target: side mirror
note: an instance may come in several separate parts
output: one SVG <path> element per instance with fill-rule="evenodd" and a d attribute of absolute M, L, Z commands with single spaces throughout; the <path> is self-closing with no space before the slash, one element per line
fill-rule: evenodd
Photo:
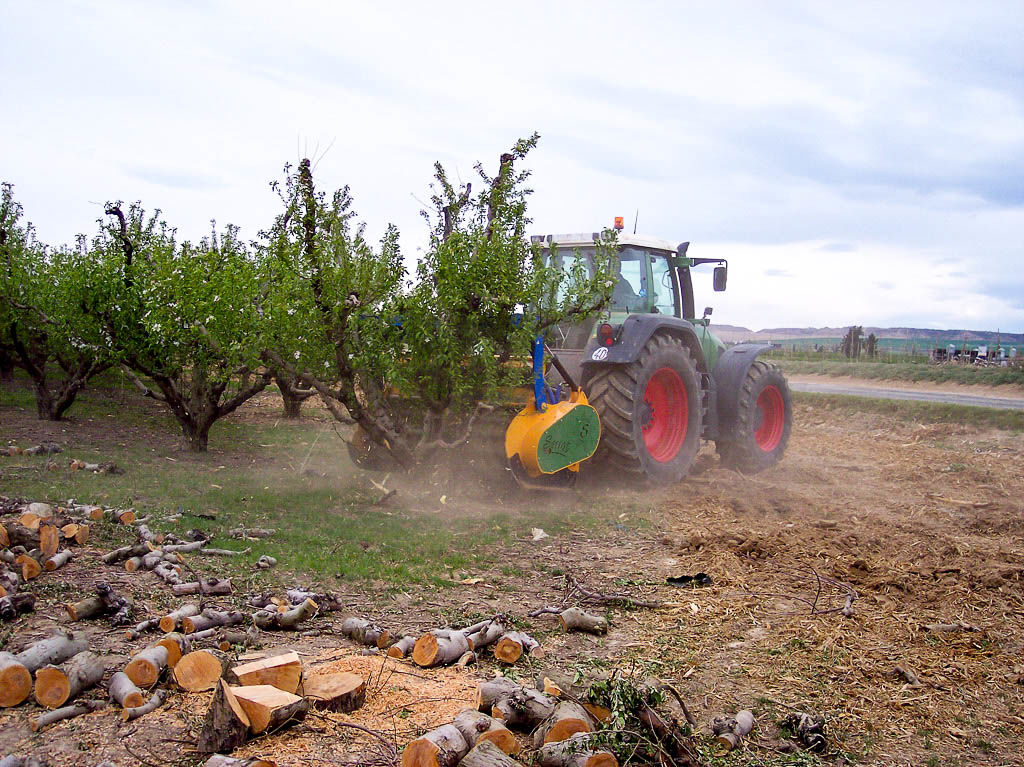
<path fill-rule="evenodd" d="M 713 290 L 717 292 L 721 292 L 726 290 L 727 278 L 727 266 L 719 266 L 714 269 L 713 274 Z"/>
<path fill-rule="evenodd" d="M 712 307 L 705 307 L 704 310 L 703 315 L 703 319 L 705 319 L 709 318 L 712 314 Z"/>

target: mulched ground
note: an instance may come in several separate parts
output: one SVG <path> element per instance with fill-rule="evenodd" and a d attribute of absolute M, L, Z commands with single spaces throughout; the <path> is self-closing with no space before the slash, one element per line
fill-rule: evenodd
<path fill-rule="evenodd" d="M 800 405 L 791 447 L 781 467 L 750 478 L 722 468 L 710 448 L 703 449 L 695 476 L 675 487 L 656 490 L 617 486 L 610 478 L 585 483 L 573 503 L 619 505 L 624 509 L 613 528 L 600 533 L 576 531 L 533 542 L 527 529 L 493 569 L 474 574 L 481 582 L 434 592 L 360 583 L 334 584 L 351 612 L 403 629 L 428 629 L 459 615 L 523 614 L 561 599 L 561 570 L 594 588 L 672 603 L 664 610 L 609 609 L 614 627 L 606 638 L 560 634 L 546 617 L 522 622 L 542 641 L 546 656 L 532 665 L 560 668 L 645 664 L 675 684 L 705 727 L 714 714 L 750 707 L 760 724 L 736 764 L 781 759 L 778 721 L 793 707 L 822 713 L 829 718 L 831 758 L 869 764 L 1018 764 L 1024 717 L 1024 437 L 970 427 L 889 422 L 871 414 L 835 420 L 826 409 Z M 40 711 L 33 703 L 0 713 L 0 753 L 38 753 L 56 764 L 196 763 L 189 750 L 205 696 L 176 696 L 160 712 L 126 725 L 109 714 L 91 715 L 32 736 L 27 722 Z M 448 721 L 473 687 L 475 675 L 494 673 L 493 659 L 474 671 L 425 671 L 402 665 L 405 693 L 382 686 L 365 720 L 400 742 L 422 729 Z M 131 579 L 119 568 L 99 567 L 88 553 L 64 570 L 40 578 L 38 613 L 6 625 L 8 648 L 16 648 L 66 622 L 59 604 L 101 578 L 134 594 L 139 605 L 155 613 L 177 603 L 151 574 Z M 373 738 L 313 719 L 299 730 L 257 743 L 243 752 L 272 754 L 282 764 L 345 762 L 372 751 Z M 358 648 L 330 631 L 348 612 L 319 617 L 312 625 L 326 632 L 318 637 L 268 636 L 268 645 L 299 649 L 310 663 L 381 663 L 352 655 Z M 432 525 L 447 515 L 488 513 L 491 508 L 545 502 L 539 495 L 488 497 L 467 490 L 429 518 Z M 71 440 L 169 439 L 175 435 L 111 433 L 109 425 L 84 422 L 61 426 Z M 136 646 L 100 622 L 88 622 L 96 646 L 121 661 Z M 3 437 L 26 443 L 40 440 L 51 426 L 17 418 L 12 428 L 5 412 Z M 699 572 L 711 575 L 711 587 L 685 590 L 665 586 L 666 576 Z M 413 509 L 428 505 L 404 482 L 398 501 Z M 979 631 L 933 632 L 924 625 L 963 622 Z M 896 665 L 912 668 L 923 684 L 914 688 L 893 672 Z M 840 614 L 852 588 L 852 617 Z M 239 417 L 270 418 L 257 407 Z M 415 700 L 446 697 L 444 706 Z"/>

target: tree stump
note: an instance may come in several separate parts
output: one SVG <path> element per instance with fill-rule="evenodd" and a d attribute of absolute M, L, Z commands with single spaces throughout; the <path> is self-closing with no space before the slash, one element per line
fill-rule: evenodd
<path fill-rule="evenodd" d="M 304 678 L 301 685 L 301 694 L 310 701 L 313 708 L 347 713 L 362 707 L 365 701 L 365 680 L 358 674 L 340 672 L 314 675 Z"/>
<path fill-rule="evenodd" d="M 98 683 L 103 677 L 105 669 L 98 656 L 88 650 L 75 655 L 60 666 L 45 666 L 36 672 L 35 683 L 35 698 L 39 704 L 52 709 L 60 707 L 67 701 L 75 697 L 84 690 Z"/>
<path fill-rule="evenodd" d="M 235 697 L 230 687 L 224 680 L 220 680 L 206 716 L 196 744 L 197 752 L 203 753 L 230 752 L 245 742 L 250 728 L 250 719 Z"/>

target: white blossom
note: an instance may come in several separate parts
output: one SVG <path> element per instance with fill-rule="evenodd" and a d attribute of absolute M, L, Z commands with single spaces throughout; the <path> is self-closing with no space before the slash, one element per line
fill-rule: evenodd
<path fill-rule="evenodd" d="M 294 357 L 297 361 L 300 357 L 300 351 L 295 351 L 294 356 Z"/>

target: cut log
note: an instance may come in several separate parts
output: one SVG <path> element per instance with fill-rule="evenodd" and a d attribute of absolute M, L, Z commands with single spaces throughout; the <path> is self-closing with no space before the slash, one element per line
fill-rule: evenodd
<path fill-rule="evenodd" d="M 201 581 L 172 585 L 172 592 L 177 595 L 191 595 L 195 594 L 214 595 L 227 595 L 232 593 L 232 585 L 230 579 L 211 578 Z"/>
<path fill-rule="evenodd" d="M 362 707 L 365 701 L 365 682 L 361 675 L 341 672 L 313 675 L 302 680 L 302 694 L 308 699 L 314 708 L 347 713 Z"/>
<path fill-rule="evenodd" d="M 492 742 L 486 741 L 481 741 L 469 751 L 459 763 L 459 767 L 522 767 L 520 762 L 513 759 Z"/>
<path fill-rule="evenodd" d="M 592 735 L 585 733 L 581 733 L 559 742 L 552 742 L 544 745 L 537 751 L 535 758 L 539 767 L 618 767 L 618 761 L 611 752 L 597 748 L 592 745 Z"/>
<path fill-rule="evenodd" d="M 42 573 L 42 567 L 39 561 L 35 558 L 27 554 L 21 554 L 15 558 L 15 563 L 21 566 L 21 576 L 24 581 L 32 580 Z"/>
<path fill-rule="evenodd" d="M 60 533 L 56 526 L 49 524 L 42 524 L 39 528 L 40 543 L 39 547 L 43 554 L 45 560 L 51 557 L 58 552 L 60 542 Z"/>
<path fill-rule="evenodd" d="M 256 562 L 256 567 L 260 569 L 271 569 L 277 565 L 277 559 L 268 555 L 261 555 Z"/>
<path fill-rule="evenodd" d="M 50 724 L 104 709 L 108 705 L 107 701 L 93 700 L 86 700 L 71 706 L 63 707 L 43 714 L 32 720 L 31 726 L 34 733 Z"/>
<path fill-rule="evenodd" d="M 401 767 L 455 767 L 470 750 L 469 745 L 454 724 L 447 724 L 435 729 L 412 741 L 403 750 L 401 758 Z"/>
<path fill-rule="evenodd" d="M 124 672 L 118 672 L 113 675 L 108 683 L 109 696 L 124 708 L 134 708 L 144 704 L 145 698 L 141 689 L 136 686 Z"/>
<path fill-rule="evenodd" d="M 514 664 L 524 654 L 529 654 L 539 647 L 539 643 L 526 633 L 517 631 L 504 633 L 494 646 L 494 655 L 500 661 L 507 664 Z"/>
<path fill-rule="evenodd" d="M 500 698 L 492 707 L 491 716 L 501 721 L 509 728 L 524 731 L 531 731 L 550 717 L 558 703 L 557 699 L 551 697 L 537 690 L 528 688 L 521 688 Z"/>
<path fill-rule="evenodd" d="M 233 667 L 231 671 L 241 685 L 270 685 L 293 694 L 298 690 L 302 674 L 301 662 L 297 653 L 289 652 L 283 654 L 250 662 L 245 664 Z"/>
<path fill-rule="evenodd" d="M 438 630 L 423 635 L 416 640 L 412 653 L 412 659 L 417 665 L 427 668 L 455 663 L 463 654 L 471 649 L 466 634 L 461 631 Z"/>
<path fill-rule="evenodd" d="M 413 636 L 404 636 L 399 639 L 387 649 L 387 656 L 395 658 L 405 658 L 413 649 L 417 638 Z"/>
<path fill-rule="evenodd" d="M 54 571 L 62 567 L 70 561 L 73 557 L 73 551 L 66 549 L 51 556 L 43 562 L 43 566 L 46 571 Z"/>
<path fill-rule="evenodd" d="M 145 704 L 137 707 L 125 708 L 122 712 L 122 720 L 126 722 L 134 720 L 151 712 L 163 704 L 164 700 L 166 699 L 167 691 L 162 689 L 154 692 Z"/>
<path fill-rule="evenodd" d="M 274 613 L 263 611 L 256 613 L 253 617 L 255 625 L 264 630 L 282 629 L 293 630 L 303 621 L 315 615 L 318 609 L 317 602 L 308 599 L 300 605 L 282 613 Z"/>
<path fill-rule="evenodd" d="M 90 596 L 76 603 L 66 603 L 65 608 L 71 620 L 76 621 L 85 619 L 101 613 L 105 608 L 103 600 L 98 596 Z"/>
<path fill-rule="evenodd" d="M 32 689 L 32 677 L 30 671 L 10 653 L 0 651 L 0 707 L 9 707 L 18 705 L 27 699 Z"/>
<path fill-rule="evenodd" d="M 156 630 L 160 625 L 161 618 L 151 618 L 136 624 L 134 628 L 128 629 L 124 632 L 127 639 L 132 640 L 138 639 L 144 633 Z"/>
<path fill-rule="evenodd" d="M 26 528 L 30 530 L 38 531 L 44 519 L 48 519 L 50 516 L 44 517 L 30 511 L 26 511 L 19 516 L 18 523 Z"/>
<path fill-rule="evenodd" d="M 211 609 L 207 609 L 197 616 L 182 617 L 181 626 L 183 633 L 188 634 L 213 628 L 240 624 L 245 621 L 246 617 L 244 613 L 235 610 L 227 611 L 219 611 Z"/>
<path fill-rule="evenodd" d="M 8 522 L 5 526 L 5 530 L 8 540 L 7 546 L 23 546 L 27 549 L 39 546 L 39 534 L 37 529 L 30 529 L 19 523 L 15 522 Z"/>
<path fill-rule="evenodd" d="M 466 651 L 453 666 L 457 668 L 464 668 L 477 662 L 477 654 L 473 651 Z"/>
<path fill-rule="evenodd" d="M 96 592 L 103 602 L 105 612 L 111 613 L 111 623 L 115 626 L 127 625 L 132 620 L 133 602 L 130 598 L 122 596 L 106 583 L 100 583 L 96 585 Z"/>
<path fill-rule="evenodd" d="M 9 535 L 5 527 L 0 523 L 0 548 L 5 548 L 10 547 L 11 543 Z"/>
<path fill-rule="evenodd" d="M 229 659 L 220 651 L 209 649 L 201 649 L 184 654 L 173 670 L 174 682 L 185 691 L 196 692 L 214 689 L 230 665 Z"/>
<path fill-rule="evenodd" d="M 755 721 L 753 713 L 748 710 L 741 710 L 733 717 L 726 718 L 718 717 L 713 720 L 712 727 L 716 749 L 719 753 L 725 753 L 738 747 L 744 737 L 752 731 Z"/>
<path fill-rule="evenodd" d="M 483 742 L 491 742 L 505 754 L 514 755 L 520 753 L 521 747 L 517 739 L 504 724 L 484 713 L 471 709 L 465 709 L 455 717 L 453 724 L 463 736 L 470 746 L 475 746 Z"/>
<path fill-rule="evenodd" d="M 273 761 L 264 759 L 258 757 L 238 758 L 217 754 L 210 757 L 207 761 L 203 763 L 202 767 L 277 767 L 277 763 Z"/>
<path fill-rule="evenodd" d="M 259 630 L 254 626 L 252 626 L 244 632 L 240 631 L 221 631 L 217 634 L 218 648 L 224 651 L 230 650 L 232 646 L 238 645 L 244 647 L 257 648 L 262 646 L 261 636 Z"/>
<path fill-rule="evenodd" d="M 166 647 L 156 644 L 137 653 L 126 666 L 124 672 L 137 686 L 147 689 L 156 683 L 164 669 L 168 664 L 169 654 Z"/>
<path fill-rule="evenodd" d="M 0 620 L 13 620 L 21 613 L 33 611 L 35 604 L 35 594 L 28 592 L 9 595 L 0 598 Z"/>
<path fill-rule="evenodd" d="M 72 541 L 79 545 L 84 545 L 89 539 L 91 532 L 90 525 L 83 523 L 72 523 L 61 529 L 66 542 L 70 545 Z"/>
<path fill-rule="evenodd" d="M 490 714 L 492 708 L 499 699 L 522 689 L 521 685 L 504 676 L 498 676 L 479 684 L 477 692 L 477 710 L 483 713 Z"/>
<path fill-rule="evenodd" d="M 609 626 L 608 621 L 604 617 L 586 613 L 578 607 L 571 607 L 559 613 L 558 617 L 564 631 L 582 631 L 595 634 L 606 634 Z"/>
<path fill-rule="evenodd" d="M 101 559 L 105 564 L 113 564 L 135 557 L 140 557 L 144 556 L 150 552 L 150 548 L 144 543 L 123 547 L 113 550 L 102 556 Z"/>
<path fill-rule="evenodd" d="M 154 644 L 162 646 L 168 651 L 168 667 L 174 669 L 185 653 L 188 653 L 191 648 L 192 636 L 186 636 L 177 632 L 171 632 L 160 639 Z"/>
<path fill-rule="evenodd" d="M 143 524 L 138 524 L 136 528 L 141 541 L 158 545 L 164 541 L 164 533 L 154 533 L 146 524 L 142 523 Z"/>
<path fill-rule="evenodd" d="M 224 680 L 220 680 L 206 715 L 196 744 L 197 752 L 202 753 L 229 752 L 245 742 L 250 728 L 250 719 L 235 697 L 230 687 Z"/>
<path fill-rule="evenodd" d="M 241 706 L 248 716 L 252 732 L 257 734 L 268 730 L 276 730 L 289 722 L 303 719 L 309 708 L 309 703 L 303 698 L 270 685 L 252 685 L 254 686 L 233 687 L 232 691 Z"/>
<path fill-rule="evenodd" d="M 228 535 L 233 538 L 266 538 L 274 535 L 276 530 L 272 529 L 254 528 L 234 528 L 229 530 Z"/>
<path fill-rule="evenodd" d="M 175 631 L 180 627 L 182 619 L 200 614 L 200 605 L 193 603 L 188 603 L 160 618 L 159 623 L 160 629 L 166 633 L 170 633 Z"/>
<path fill-rule="evenodd" d="M 79 632 L 59 631 L 52 636 L 34 643 L 15 655 L 16 660 L 30 672 L 34 672 L 45 665 L 62 663 L 72 657 L 88 649 L 88 641 L 85 635 Z"/>
<path fill-rule="evenodd" d="M 577 702 L 564 700 L 558 703 L 551 715 L 541 723 L 534 734 L 534 745 L 538 748 L 547 743 L 563 741 L 577 733 L 588 733 L 593 731 L 592 721 L 587 711 Z"/>
<path fill-rule="evenodd" d="M 504 622 L 496 618 L 490 621 L 478 630 L 467 635 L 467 640 L 472 650 L 478 651 L 494 643 L 507 633 L 508 629 Z"/>
<path fill-rule="evenodd" d="M 103 678 L 105 668 L 99 657 L 94 653 L 87 650 L 77 654 L 59 666 L 50 665 L 40 668 L 35 674 L 35 699 L 39 704 L 52 709 L 57 708 L 83 691 L 96 684 Z"/>
<path fill-rule="evenodd" d="M 189 543 L 172 544 L 162 545 L 161 550 L 166 553 L 189 552 L 197 551 L 202 548 L 206 541 L 205 539 L 188 542 Z"/>
<path fill-rule="evenodd" d="M 88 508 L 88 514 L 89 518 L 95 521 L 101 521 L 104 517 L 104 509 L 99 506 L 93 506 Z"/>
<path fill-rule="evenodd" d="M 390 633 L 367 620 L 356 617 L 348 617 L 342 623 L 340 629 L 342 634 L 355 642 L 369 646 L 376 646 L 384 650 L 393 643 Z"/>

